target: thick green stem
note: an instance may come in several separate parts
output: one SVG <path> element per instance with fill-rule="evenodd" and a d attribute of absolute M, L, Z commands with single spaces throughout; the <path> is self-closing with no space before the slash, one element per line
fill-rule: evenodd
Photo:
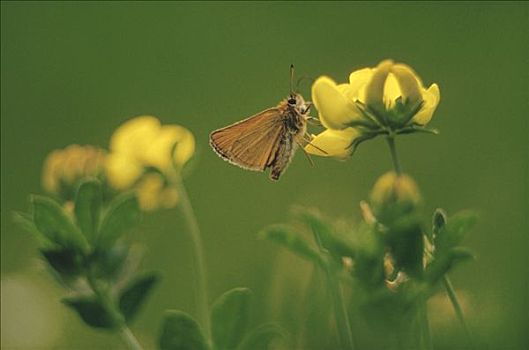
<path fill-rule="evenodd" d="M 330 261 L 327 261 L 324 271 L 326 276 L 327 286 L 332 300 L 335 318 L 336 323 L 341 343 L 342 349 L 353 350 L 354 348 L 354 343 L 347 311 L 344 300 L 343 295 L 338 276 L 337 277 L 336 272 L 330 265 Z M 316 241 L 321 251 L 326 253 L 324 248 L 323 248 L 319 234 L 313 230 L 313 232 Z"/>
<path fill-rule="evenodd" d="M 175 186 L 178 192 L 179 200 L 179 206 L 182 212 L 187 225 L 190 238 L 192 243 L 196 269 L 195 285 L 196 289 L 198 314 L 208 340 L 210 333 L 210 321 L 209 316 L 207 282 L 205 263 L 202 240 L 199 226 L 186 190 L 181 178 L 178 175 L 175 181 Z"/>
<path fill-rule="evenodd" d="M 390 135 L 386 137 L 390 151 L 395 171 L 399 176 L 402 172 L 402 170 L 396 150 L 395 139 L 393 135 Z"/>
<path fill-rule="evenodd" d="M 474 348 L 473 338 L 469 328 L 464 317 L 463 311 L 458 300 L 456 293 L 451 282 L 446 274 L 443 278 L 443 284 L 446 290 L 448 296 L 451 302 L 457 317 L 459 320 L 468 338 L 470 345 Z"/>

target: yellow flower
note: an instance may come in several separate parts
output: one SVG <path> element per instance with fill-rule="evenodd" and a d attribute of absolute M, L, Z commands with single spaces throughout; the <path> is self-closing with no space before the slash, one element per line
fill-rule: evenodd
<path fill-rule="evenodd" d="M 440 92 L 436 83 L 425 89 L 422 82 L 415 72 L 407 65 L 389 60 L 385 60 L 376 67 L 359 69 L 350 74 L 348 83 L 338 84 L 329 77 L 323 76 L 317 79 L 312 87 L 312 98 L 322 124 L 327 130 L 314 137 L 311 143 L 325 151 L 324 153 L 308 144 L 306 151 L 316 155 L 343 158 L 350 154 L 356 145 L 362 141 L 362 136 L 370 136 L 365 139 L 381 134 L 408 132 L 410 127 L 424 127 L 431 119 L 440 99 Z"/>
<path fill-rule="evenodd" d="M 103 172 L 106 155 L 104 150 L 88 145 L 83 146 L 75 145 L 70 145 L 63 149 L 56 150 L 50 153 L 45 160 L 42 175 L 42 186 L 48 192 L 59 196 L 64 200 L 73 200 L 77 186 L 84 179 L 91 177 L 99 177 Z"/>
<path fill-rule="evenodd" d="M 140 204 L 144 210 L 153 210 L 159 207 L 170 207 L 176 204 L 176 193 L 167 186 L 170 180 L 187 162 L 193 156 L 195 149 L 195 142 L 193 134 L 184 127 L 177 125 L 162 125 L 157 118 L 150 116 L 139 116 L 124 123 L 115 131 L 110 140 L 110 152 L 106 165 L 106 173 L 108 181 L 112 187 L 118 190 L 124 190 L 133 188 L 137 191 Z"/>

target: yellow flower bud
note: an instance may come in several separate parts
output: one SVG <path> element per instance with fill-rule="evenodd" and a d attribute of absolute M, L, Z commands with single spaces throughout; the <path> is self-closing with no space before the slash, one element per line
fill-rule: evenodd
<path fill-rule="evenodd" d="M 371 200 L 372 204 L 378 207 L 396 203 L 417 205 L 420 201 L 420 194 L 417 186 L 413 179 L 409 176 L 404 174 L 398 175 L 394 172 L 388 172 L 380 177 L 376 182 L 371 193 Z"/>
<path fill-rule="evenodd" d="M 59 196 L 64 200 L 72 200 L 78 184 L 85 178 L 102 176 L 106 154 L 104 150 L 88 145 L 84 146 L 74 145 L 70 145 L 63 149 L 56 150 L 50 153 L 45 160 L 42 175 L 42 187 L 48 192 Z"/>

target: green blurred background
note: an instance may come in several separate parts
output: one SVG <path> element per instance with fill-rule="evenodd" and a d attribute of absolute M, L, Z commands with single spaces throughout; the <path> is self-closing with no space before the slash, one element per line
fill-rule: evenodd
<path fill-rule="evenodd" d="M 57 301 L 62 293 L 38 263 L 36 242 L 12 223 L 10 212 L 27 209 L 29 193 L 40 193 L 40 169 L 47 152 L 74 143 L 107 146 L 112 131 L 127 118 L 142 114 L 156 115 L 165 123 L 180 123 L 194 132 L 198 145 L 198 163 L 186 182 L 202 229 L 209 273 L 210 299 L 235 286 L 249 286 L 254 292 L 254 323 L 275 319 L 291 330 L 299 320 L 294 312 L 284 320 L 275 311 L 279 278 L 295 282 L 306 263 L 255 236 L 265 225 L 286 220 L 293 203 L 317 207 L 332 217 L 359 218 L 358 202 L 366 197 L 376 178 L 392 166 L 383 139 L 363 144 L 352 160 L 343 162 L 318 158 L 312 168 L 300 152 L 280 182 L 272 183 L 265 175 L 243 171 L 220 160 L 208 147 L 208 132 L 274 105 L 289 92 L 289 64 L 296 64 L 297 75 L 313 77 L 325 74 L 344 82 L 353 69 L 375 65 L 386 57 L 412 65 L 427 84 L 438 82 L 442 99 L 431 125 L 441 130 L 440 136 L 414 135 L 397 140 L 404 169 L 415 177 L 425 198 L 424 219 L 438 206 L 451 213 L 464 208 L 475 208 L 482 214 L 479 223 L 465 243 L 477 253 L 478 261 L 461 266 L 451 277 L 465 305 L 469 321 L 482 349 L 528 349 L 528 175 L 528 3 L 334 3 L 328 2 L 216 3 L 61 3 L 1 2 L 1 146 L 2 186 L 1 209 L 2 347 L 84 349 L 121 347 L 117 336 L 88 329 Z M 180 215 L 175 209 L 148 215 L 133 237 L 147 246 L 145 268 L 163 271 L 164 278 L 133 327 L 142 342 L 152 348 L 164 308 L 178 308 L 194 314 L 190 247 Z M 458 349 L 463 335 L 449 307 L 440 296 L 430 304 L 436 349 Z M 297 290 L 286 288 L 282 293 L 296 300 Z M 311 88 L 307 82 L 301 90 L 307 97 Z"/>

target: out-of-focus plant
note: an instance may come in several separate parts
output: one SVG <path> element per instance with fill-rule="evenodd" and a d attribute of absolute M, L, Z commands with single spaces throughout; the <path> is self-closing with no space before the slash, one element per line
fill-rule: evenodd
<path fill-rule="evenodd" d="M 53 274 L 70 294 L 62 300 L 64 304 L 73 309 L 88 326 L 118 332 L 130 349 L 142 349 L 129 326 L 159 278 L 158 273 L 139 272 L 140 252 L 126 240 L 126 233 L 138 225 L 143 212 L 176 207 L 182 210 L 193 245 L 196 273 L 195 281 L 198 321 L 182 311 L 168 310 L 164 318 L 159 343 L 160 349 L 234 349 L 247 350 L 266 347 L 273 338 L 284 335 L 277 326 L 266 324 L 248 331 L 250 290 L 243 288 L 237 288 L 227 292 L 216 301 L 210 310 L 208 303 L 205 265 L 200 230 L 184 185 L 182 175 L 195 150 L 195 141 L 192 133 L 184 127 L 176 125 L 162 125 L 156 117 L 140 116 L 129 120 L 120 126 L 111 137 L 109 152 L 93 146 L 72 145 L 51 153 L 45 161 L 42 178 L 43 187 L 50 196 L 32 196 L 30 213 L 15 213 L 15 220 L 36 237 L 41 244 L 40 253 Z"/>
<path fill-rule="evenodd" d="M 472 254 L 459 244 L 476 220 L 473 212 L 462 212 L 449 217 L 439 208 L 433 215 L 433 224 L 430 229 L 420 221 L 421 196 L 415 181 L 403 172 L 396 153 L 395 140 L 397 135 L 419 132 L 438 133 L 427 127 L 439 102 L 440 96 L 438 85 L 433 84 L 427 89 L 410 67 L 387 60 L 372 68 L 366 68 L 351 73 L 349 83 L 337 84 L 328 77 L 317 78 L 312 88 L 314 104 L 318 108 L 320 121 L 326 130 L 312 138 L 311 143 L 306 146 L 306 151 L 313 154 L 344 159 L 350 156 L 361 143 L 377 136 L 386 137 L 395 169 L 383 175 L 376 181 L 368 201 L 361 202 L 362 221 L 354 225 L 337 224 L 321 215 L 318 211 L 299 208 L 295 213 L 294 223 L 271 226 L 262 231 L 262 236 L 278 243 L 315 264 L 325 272 L 325 282 L 333 303 L 336 327 L 342 348 L 353 349 L 355 345 L 348 314 L 362 315 L 369 325 L 387 339 L 390 346 L 402 349 L 432 349 L 426 302 L 440 282 L 444 285 L 463 327 L 468 331 L 457 297 L 446 274 L 458 263 L 472 258 Z M 352 289 L 351 304 L 349 308 L 342 291 L 343 283 Z M 304 239 L 303 230 L 309 230 L 314 238 L 313 243 Z"/>
<path fill-rule="evenodd" d="M 43 187 L 54 197 L 35 195 L 31 197 L 31 209 L 29 213 L 15 213 L 15 220 L 35 236 L 41 244 L 40 253 L 52 273 L 68 292 L 68 296 L 61 300 L 64 304 L 76 311 L 85 324 L 91 327 L 119 332 L 131 349 L 141 349 L 140 345 L 130 330 L 129 326 L 159 278 L 157 273 L 139 271 L 140 256 L 136 250 L 121 239 L 131 229 L 139 223 L 141 215 L 140 207 L 134 193 L 122 193 L 111 199 L 104 196 L 103 173 L 105 152 L 92 146 L 72 146 L 52 152 L 45 162 L 43 173 Z"/>

